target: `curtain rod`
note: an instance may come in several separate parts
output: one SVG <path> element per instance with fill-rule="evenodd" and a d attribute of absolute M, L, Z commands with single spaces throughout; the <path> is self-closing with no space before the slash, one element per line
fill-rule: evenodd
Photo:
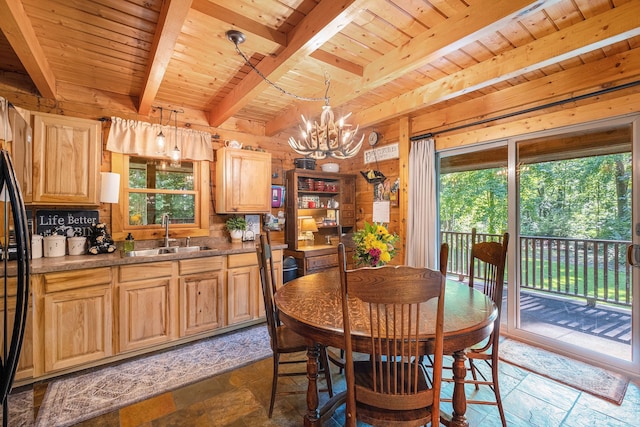
<path fill-rule="evenodd" d="M 497 116 L 498 117 L 489 118 L 437 131 L 414 136 L 409 138 L 410 141 L 414 141 L 435 136 L 444 133 L 454 131 L 511 117 L 536 111 L 547 108 L 565 104 L 571 102 L 577 101 L 592 97 L 597 96 L 624 89 L 640 85 L 640 79 L 632 82 L 626 83 L 618 86 L 602 89 L 598 91 L 576 96 L 562 100 L 552 102 L 538 106 Z"/>

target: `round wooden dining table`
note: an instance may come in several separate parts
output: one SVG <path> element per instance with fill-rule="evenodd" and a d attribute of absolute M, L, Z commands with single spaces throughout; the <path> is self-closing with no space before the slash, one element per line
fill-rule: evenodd
<path fill-rule="evenodd" d="M 344 393 L 335 395 L 319 410 L 319 401 L 317 384 L 319 344 L 339 348 L 344 347 L 344 333 L 343 329 L 339 269 L 333 269 L 293 279 L 278 289 L 274 297 L 279 313 L 280 320 L 291 329 L 308 339 L 307 362 L 308 387 L 307 392 L 307 411 L 304 417 L 304 426 L 320 426 L 344 400 Z M 497 308 L 493 302 L 481 292 L 470 288 L 466 284 L 456 283 L 447 283 L 445 291 L 444 352 L 453 356 L 453 370 L 454 388 L 452 400 L 453 414 L 445 414 L 442 421 L 449 426 L 464 427 L 469 425 L 465 417 L 466 407 L 466 398 L 463 381 L 466 375 L 465 349 L 487 338 L 493 329 L 493 325 L 497 315 Z M 351 332 L 354 351 L 366 353 L 371 340 L 366 326 L 367 309 L 356 306 L 350 306 L 350 317 L 353 323 Z M 424 341 L 433 340 L 434 335 L 426 324 Z"/>

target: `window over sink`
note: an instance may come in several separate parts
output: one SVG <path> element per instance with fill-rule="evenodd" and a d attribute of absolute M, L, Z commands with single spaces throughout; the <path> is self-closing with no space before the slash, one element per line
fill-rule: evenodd
<path fill-rule="evenodd" d="M 119 204 L 112 207 L 114 240 L 123 239 L 129 232 L 134 233 L 136 239 L 154 239 L 163 237 L 162 216 L 169 213 L 171 234 L 172 238 L 208 235 L 209 177 L 209 161 L 183 161 L 178 165 L 173 165 L 166 159 L 112 153 L 112 170 L 126 178 L 121 180 L 121 200 Z"/>
<path fill-rule="evenodd" d="M 141 157 L 129 156 L 128 185 L 128 225 L 144 225 L 161 224 L 161 218 L 165 213 L 169 214 L 172 223 L 189 224 L 195 224 L 195 210 L 194 169 L 193 162 L 182 161 L 177 167 L 165 160 L 151 159 Z"/>

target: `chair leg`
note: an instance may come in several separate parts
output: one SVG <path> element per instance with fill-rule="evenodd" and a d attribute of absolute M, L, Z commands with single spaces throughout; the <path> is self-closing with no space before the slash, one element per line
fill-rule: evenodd
<path fill-rule="evenodd" d="M 473 361 L 473 359 L 467 359 L 469 360 L 470 370 L 474 381 L 477 381 L 477 373 L 476 371 L 477 369 Z M 476 382 L 475 387 L 476 388 L 474 389 L 479 390 L 479 386 Z"/>
<path fill-rule="evenodd" d="M 273 411 L 275 402 L 276 391 L 277 389 L 279 366 L 279 359 L 280 355 L 277 353 L 273 353 L 273 372 L 272 387 L 270 405 L 268 415 L 271 419 Z"/>
<path fill-rule="evenodd" d="M 324 369 L 325 378 L 327 386 L 329 397 L 333 397 L 332 379 L 331 375 L 329 359 L 327 352 L 326 346 L 320 346 L 320 356 L 322 368 Z"/>
<path fill-rule="evenodd" d="M 500 394 L 498 376 L 499 372 L 498 361 L 496 356 L 494 356 L 491 363 L 492 375 L 493 389 L 502 424 L 502 427 L 507 427 L 507 425 Z"/>

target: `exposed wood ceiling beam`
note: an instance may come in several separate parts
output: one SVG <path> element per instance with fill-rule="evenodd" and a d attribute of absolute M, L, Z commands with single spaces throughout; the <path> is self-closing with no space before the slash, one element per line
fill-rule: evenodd
<path fill-rule="evenodd" d="M 207 0 L 193 0 L 192 8 L 206 15 L 230 25 L 230 29 L 234 28 L 240 30 L 249 37 L 254 38 L 260 38 L 278 45 L 283 49 L 287 44 L 287 35 L 248 18 Z M 358 65 L 325 51 L 320 49 L 310 54 L 310 56 L 331 66 L 336 67 L 359 76 L 363 76 L 363 67 Z"/>
<path fill-rule="evenodd" d="M 142 91 L 140 97 L 138 112 L 143 115 L 148 115 L 156 96 L 170 60 L 173 55 L 176 43 L 187 15 L 191 6 L 192 0 L 167 0 L 162 2 L 162 7 L 158 21 L 156 34 L 155 34 L 149 58 Z"/>
<path fill-rule="evenodd" d="M 592 62 L 504 89 L 417 117 L 411 121 L 412 133 L 417 134 L 435 131 L 444 127 L 451 127 L 453 122 L 459 124 L 479 117 L 486 118 L 494 117 L 528 106 L 541 105 L 556 100 L 609 87 L 615 85 L 638 80 L 640 76 L 640 47 L 630 51 L 624 52 Z M 531 93 L 536 93 L 536 103 L 532 104 Z M 588 74 L 592 77 L 589 80 L 583 77 Z"/>
<path fill-rule="evenodd" d="M 491 34 L 511 21 L 521 19 L 525 16 L 538 11 L 541 6 L 547 7 L 560 0 L 540 0 L 532 2 L 531 0 L 500 0 L 488 7 L 486 3 L 473 4 L 463 11 L 429 30 L 410 40 L 366 66 L 364 73 L 362 84 L 363 91 L 367 91 L 389 82 L 464 47 L 474 41 Z"/>
<path fill-rule="evenodd" d="M 363 76 L 363 67 L 358 64 L 348 61 L 338 56 L 332 54 L 321 49 L 318 49 L 309 55 L 313 58 L 323 62 L 329 65 L 340 69 L 361 77 Z"/>
<path fill-rule="evenodd" d="M 34 30 L 20 0 L 0 0 L 0 15 L 2 18 L 2 31 L 38 90 L 41 96 L 46 98 L 57 99 L 56 86 L 56 78 L 44 54 L 42 47 L 38 41 Z"/>
<path fill-rule="evenodd" d="M 288 45 L 275 57 L 265 57 L 257 67 L 269 80 L 276 81 L 303 58 L 311 54 L 343 28 L 360 10 L 369 0 L 333 0 L 319 3 L 288 35 Z M 212 106 L 209 118 L 210 126 L 218 126 L 236 113 L 263 90 L 268 85 L 256 72 L 251 72 L 220 102 Z"/>
<path fill-rule="evenodd" d="M 631 2 L 549 35 L 447 76 L 434 82 L 363 111 L 354 113 L 352 121 L 363 126 L 371 125 L 393 117 L 397 117 L 446 100 L 505 81 L 524 73 L 533 71 L 544 67 L 609 45 L 625 39 L 640 35 L 640 28 L 637 24 L 637 18 L 640 14 L 640 2 Z"/>
<path fill-rule="evenodd" d="M 640 95 L 636 87 L 634 91 L 617 94 L 612 94 L 605 99 L 577 106 L 573 105 L 547 114 L 538 115 L 533 118 L 525 118 L 508 122 L 498 126 L 483 127 L 466 131 L 436 136 L 436 149 L 439 150 L 482 142 L 522 135 L 524 129 L 530 132 L 563 127 L 576 123 L 576 117 L 580 117 L 580 121 L 585 123 L 594 120 L 632 113 L 640 112 Z"/>
<path fill-rule="evenodd" d="M 227 23 L 231 26 L 241 30 L 246 34 L 252 36 L 259 37 L 282 46 L 287 45 L 287 36 L 283 33 L 272 29 L 262 24 L 207 0 L 193 0 L 192 8 L 208 16 Z"/>
<path fill-rule="evenodd" d="M 484 3 L 470 6 L 464 10 L 377 59 L 364 68 L 363 77 L 358 85 L 359 91 L 348 91 L 331 99 L 332 105 L 341 105 L 368 91 L 383 85 L 407 73 L 415 70 L 439 58 L 455 51 L 477 39 L 492 33 L 506 22 L 522 18 L 526 15 L 534 13 L 542 6 L 548 6 L 560 0 L 501 0 L 489 7 Z M 267 134 L 272 135 L 295 124 L 295 119 L 301 115 L 312 116 L 316 114 L 315 107 L 300 103 L 265 125 Z"/>

